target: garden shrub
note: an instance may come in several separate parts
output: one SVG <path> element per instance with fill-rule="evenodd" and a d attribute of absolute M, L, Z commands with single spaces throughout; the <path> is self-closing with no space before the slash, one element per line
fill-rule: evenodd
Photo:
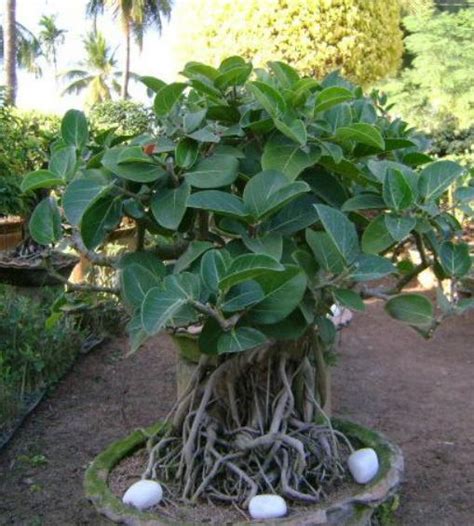
<path fill-rule="evenodd" d="M 138 135 L 149 131 L 150 125 L 150 112 L 142 104 L 127 100 L 122 100 L 118 101 L 107 101 L 95 104 L 91 108 L 88 115 L 92 128 L 98 131 L 114 130 L 116 134 L 130 136 Z"/>
<path fill-rule="evenodd" d="M 340 69 L 343 75 L 359 83 L 367 85 L 396 72 L 400 64 L 403 47 L 400 26 L 400 9 L 397 1 L 383 2 L 376 0 L 269 0 L 264 2 L 257 0 L 187 0 L 175 8 L 179 31 L 176 46 L 176 52 L 180 65 L 192 59 L 216 66 L 224 58 L 230 55 L 239 54 L 252 61 L 255 66 L 264 66 L 269 60 L 281 60 L 287 62 L 303 74 L 320 78 L 334 69 Z"/>

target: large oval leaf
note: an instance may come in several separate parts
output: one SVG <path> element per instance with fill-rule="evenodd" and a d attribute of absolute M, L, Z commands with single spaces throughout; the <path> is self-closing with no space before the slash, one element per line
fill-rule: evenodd
<path fill-rule="evenodd" d="M 159 117 L 163 117 L 167 115 L 173 108 L 176 103 L 179 99 L 182 93 L 187 86 L 187 84 L 183 83 L 172 83 L 161 88 L 156 95 L 155 98 L 153 107 L 156 115 Z"/>
<path fill-rule="evenodd" d="M 234 156 L 222 154 L 218 154 L 210 157 L 199 162 L 192 171 L 185 174 L 186 179 L 193 187 L 206 189 L 211 188 L 216 188 L 232 184 L 236 179 L 238 172 L 238 161 Z"/>
<path fill-rule="evenodd" d="M 266 255 L 244 254 L 235 259 L 227 270 L 226 273 L 219 282 L 219 289 L 227 289 L 236 284 L 249 280 L 266 273 L 277 272 L 281 272 L 285 270 L 285 267 L 272 257 Z"/>
<path fill-rule="evenodd" d="M 177 229 L 186 211 L 187 201 L 190 194 L 190 186 L 186 181 L 177 188 L 165 188 L 158 190 L 158 192 L 153 198 L 151 202 L 151 208 L 153 215 L 159 224 L 165 228 L 172 230 Z"/>
<path fill-rule="evenodd" d="M 96 175 L 77 179 L 71 182 L 67 187 L 63 197 L 63 206 L 66 217 L 73 226 L 79 224 L 86 209 L 94 203 L 99 198 L 105 194 L 110 188 L 108 181 L 103 177 Z"/>
<path fill-rule="evenodd" d="M 29 230 L 32 237 L 36 242 L 42 245 L 47 245 L 52 243 L 58 241 L 62 233 L 60 213 L 55 199 L 51 197 L 47 197 L 40 202 L 36 207 L 30 219 L 29 226 Z"/>
<path fill-rule="evenodd" d="M 55 187 L 64 183 L 64 180 L 48 170 L 37 170 L 29 173 L 24 176 L 21 183 L 21 188 L 22 192 L 25 192 L 42 188 L 51 188 Z"/>
<path fill-rule="evenodd" d="M 402 294 L 389 299 L 385 305 L 385 310 L 395 319 L 417 326 L 429 326 L 433 321 L 433 317 L 434 311 L 433 306 L 429 300 L 424 296 L 412 293 L 414 294 Z"/>
<path fill-rule="evenodd" d="M 71 145 L 80 150 L 86 145 L 88 138 L 88 124 L 84 113 L 77 110 L 68 110 L 64 116 L 61 123 L 61 132 L 62 138 L 66 144 Z"/>

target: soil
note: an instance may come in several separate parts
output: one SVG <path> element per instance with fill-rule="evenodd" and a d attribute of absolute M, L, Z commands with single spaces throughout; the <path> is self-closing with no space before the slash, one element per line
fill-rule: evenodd
<path fill-rule="evenodd" d="M 474 327 L 472 314 L 448 320 L 431 341 L 427 342 L 409 328 L 387 318 L 380 302 L 369 302 L 366 314 L 356 314 L 350 327 L 343 330 L 339 364 L 333 375 L 333 411 L 380 430 L 400 445 L 405 453 L 406 481 L 401 490 L 399 507 L 395 514 L 398 526 L 474 526 L 474 350 L 473 345 Z M 111 523 L 100 517 L 82 495 L 82 478 L 89 461 L 111 442 L 122 437 L 138 426 L 147 426 L 164 417 L 171 407 L 175 396 L 175 358 L 173 345 L 166 336 L 158 336 L 132 357 L 126 358 L 127 338 L 113 340 L 95 352 L 83 356 L 50 397 L 43 401 L 0 455 L 0 525 L 35 526 L 105 526 Z"/>

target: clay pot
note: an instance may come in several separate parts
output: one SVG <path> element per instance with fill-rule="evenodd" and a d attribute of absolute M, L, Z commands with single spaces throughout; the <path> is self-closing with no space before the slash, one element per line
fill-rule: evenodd
<path fill-rule="evenodd" d="M 13 249 L 23 240 L 24 234 L 23 228 L 24 224 L 24 219 L 18 217 L 1 219 L 0 220 L 0 251 L 8 251 Z"/>
<path fill-rule="evenodd" d="M 346 434 L 357 447 L 369 447 L 376 450 L 380 463 L 380 469 L 375 479 L 366 485 L 357 487 L 352 494 L 332 499 L 310 508 L 306 507 L 303 512 L 291 508 L 287 517 L 267 521 L 234 522 L 234 526 L 368 526 L 376 508 L 393 496 L 399 486 L 403 470 L 403 457 L 400 449 L 381 434 L 357 424 L 333 418 L 333 426 Z M 96 457 L 86 472 L 84 485 L 86 497 L 92 502 L 98 512 L 115 523 L 130 526 L 201 526 L 205 523 L 185 523 L 152 512 L 142 512 L 126 506 L 110 490 L 107 483 L 111 470 L 125 458 L 145 446 L 147 436 L 140 431 L 136 431 L 129 436 L 114 443 Z M 158 424 L 146 430 L 146 434 L 159 432 L 163 424 Z"/>

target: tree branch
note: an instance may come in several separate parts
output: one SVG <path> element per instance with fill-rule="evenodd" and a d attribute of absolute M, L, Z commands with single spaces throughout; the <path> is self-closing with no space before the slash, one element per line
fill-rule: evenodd
<path fill-rule="evenodd" d="M 104 287 L 96 285 L 90 284 L 79 284 L 71 282 L 61 274 L 52 268 L 48 262 L 46 262 L 46 267 L 48 274 L 56 279 L 68 287 L 68 289 L 75 291 L 96 292 L 108 293 L 120 296 L 120 289 L 118 288 Z"/>
<path fill-rule="evenodd" d="M 70 239 L 72 247 L 85 257 L 92 263 L 99 266 L 103 266 L 115 268 L 117 262 L 117 258 L 103 255 L 91 250 L 87 249 L 79 233 L 80 232 L 75 231 L 72 235 Z"/>
<path fill-rule="evenodd" d="M 208 304 L 204 304 L 200 302 L 195 300 L 191 300 L 190 303 L 195 309 L 204 314 L 215 319 L 220 326 L 224 331 L 228 331 L 232 329 L 237 323 L 241 317 L 243 313 L 238 313 L 234 315 L 227 319 L 222 316 L 219 312 Z"/>

